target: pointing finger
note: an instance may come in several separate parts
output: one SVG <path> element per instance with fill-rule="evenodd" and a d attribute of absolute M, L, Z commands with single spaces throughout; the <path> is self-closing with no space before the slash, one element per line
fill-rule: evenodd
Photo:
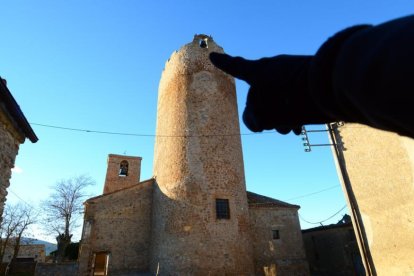
<path fill-rule="evenodd" d="M 253 61 L 247 60 L 243 58 L 239 57 L 233 57 L 229 55 L 212 52 L 209 57 L 211 61 L 216 67 L 229 74 L 237 78 L 245 81 L 250 84 L 253 68 Z"/>

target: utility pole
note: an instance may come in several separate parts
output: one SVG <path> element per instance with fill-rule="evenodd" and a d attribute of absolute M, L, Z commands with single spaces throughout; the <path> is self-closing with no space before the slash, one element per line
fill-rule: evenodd
<path fill-rule="evenodd" d="M 339 135 L 338 126 L 343 125 L 338 123 L 331 123 L 326 125 L 327 126 L 330 137 L 333 147 L 334 155 L 334 159 L 339 169 L 340 175 L 340 179 L 345 190 L 345 194 L 349 204 L 351 211 L 352 215 L 353 225 L 360 251 L 367 275 L 371 275 L 375 276 L 377 275 L 372 257 L 369 246 L 367 237 L 362 218 L 355 195 L 352 188 L 351 182 L 348 175 L 346 167 L 346 163 L 345 158 L 343 153 L 344 149 L 340 134 Z"/>

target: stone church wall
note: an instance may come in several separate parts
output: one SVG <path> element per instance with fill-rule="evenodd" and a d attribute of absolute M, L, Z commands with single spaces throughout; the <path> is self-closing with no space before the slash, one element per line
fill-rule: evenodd
<path fill-rule="evenodd" d="M 82 239 L 79 259 L 80 261 L 80 275 L 89 275 L 88 267 L 93 267 L 93 259 L 95 253 L 106 252 L 109 256 L 109 275 L 119 275 L 125 273 L 141 271 L 145 272 L 148 270 L 150 243 L 151 216 L 152 202 L 152 186 L 153 180 L 148 180 L 131 187 L 108 194 L 90 199 L 86 202 L 86 206 Z"/>
<path fill-rule="evenodd" d="M 297 208 L 269 207 L 255 207 L 249 206 L 250 226 L 254 255 L 255 267 L 255 274 L 268 276 L 275 275 L 279 276 L 288 275 L 308 275 L 309 271 L 304 248 L 297 211 Z M 273 233 L 273 231 L 278 231 L 278 233 Z"/>

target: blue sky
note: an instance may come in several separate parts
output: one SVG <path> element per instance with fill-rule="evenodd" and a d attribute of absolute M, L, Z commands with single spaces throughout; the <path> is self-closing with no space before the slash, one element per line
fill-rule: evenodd
<path fill-rule="evenodd" d="M 173 52 L 192 40 L 194 34 L 208 34 L 230 54 L 252 59 L 280 54 L 313 54 L 328 37 L 348 26 L 364 23 L 376 24 L 412 13 L 414 5 L 411 1 L 394 0 L 390 1 L 292 1 L 135 1 L 131 0 L 113 1 L 104 0 L 74 1 L 18 1 L 2 0 L 0 22 L 0 75 L 8 80 L 8 86 L 30 123 L 121 133 L 155 134 L 157 90 L 160 77 L 166 61 Z M 115 135 L 70 131 L 31 125 L 40 139 L 35 145 L 27 141 L 21 147 L 16 162 L 17 171 L 13 174 L 8 198 L 9 202 L 25 201 L 35 206 L 50 194 L 50 187 L 58 180 L 81 174 L 87 174 L 96 180 L 96 186 L 90 191 L 93 196 L 101 193 L 105 176 L 107 155 L 111 153 L 141 156 L 143 158 L 141 179 L 149 179 L 152 175 L 154 137 Z M 345 202 L 329 147 L 319 147 L 305 154 L 300 137 L 292 135 L 283 136 L 276 133 L 242 136 L 247 186 L 248 190 L 299 205 L 301 217 L 312 222 L 324 220 L 341 209 Z M 243 110 L 248 87 L 244 82 L 236 81 L 239 113 Z M 327 135 L 311 134 L 311 143 L 327 143 Z M 346 213 L 346 208 L 324 224 L 335 223 Z M 301 220 L 302 229 L 317 226 Z M 242 124 L 241 133 L 250 133 Z M 313 126 L 308 129 L 323 129 L 323 126 Z"/>

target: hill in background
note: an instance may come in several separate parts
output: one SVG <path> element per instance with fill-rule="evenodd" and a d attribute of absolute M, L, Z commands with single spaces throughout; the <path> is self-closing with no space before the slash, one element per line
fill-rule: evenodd
<path fill-rule="evenodd" d="M 46 241 L 30 238 L 22 238 L 22 244 L 44 244 L 45 246 L 45 253 L 47 257 L 50 253 L 51 252 L 56 250 L 57 248 L 57 244 L 51 243 Z"/>

